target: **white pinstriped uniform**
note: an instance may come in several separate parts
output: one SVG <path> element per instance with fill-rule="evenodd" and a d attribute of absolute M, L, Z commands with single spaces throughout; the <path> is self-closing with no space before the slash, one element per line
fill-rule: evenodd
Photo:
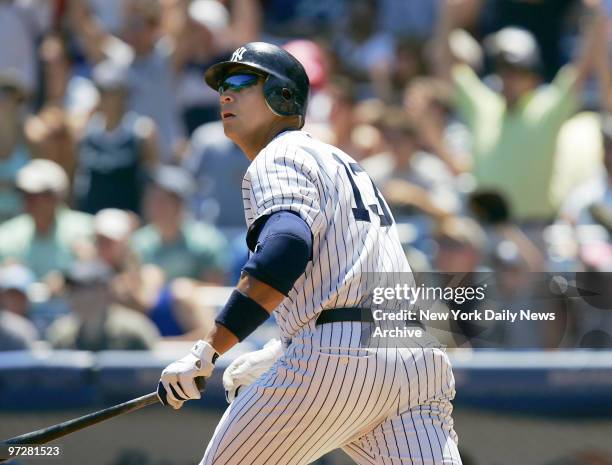
<path fill-rule="evenodd" d="M 341 448 L 359 464 L 430 464 L 461 465 L 451 416 L 454 380 L 447 354 L 442 349 L 427 347 L 392 349 L 364 348 L 361 338 L 362 322 L 341 322 L 315 325 L 317 315 L 324 309 L 362 306 L 366 298 L 361 280 L 363 273 L 394 273 L 410 271 L 387 206 L 369 178 L 354 160 L 338 149 L 318 141 L 301 131 L 286 131 L 277 136 L 255 158 L 244 177 L 243 195 L 247 225 L 251 226 L 259 217 L 283 210 L 295 211 L 306 221 L 313 233 L 313 256 L 306 269 L 275 313 L 283 338 L 292 341 L 284 355 L 257 381 L 240 393 L 225 413 L 200 464 L 300 465 L 310 463 L 331 450 Z"/>

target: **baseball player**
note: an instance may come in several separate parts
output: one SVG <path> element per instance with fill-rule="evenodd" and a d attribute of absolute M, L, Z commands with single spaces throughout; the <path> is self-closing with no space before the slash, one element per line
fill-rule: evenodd
<path fill-rule="evenodd" d="M 224 383 L 230 403 L 207 448 L 200 465 L 252 464 L 305 465 L 340 447 L 359 464 L 461 464 L 451 416 L 454 380 L 446 352 L 434 347 L 393 348 L 364 345 L 363 332 L 372 322 L 363 319 L 368 290 L 361 280 L 366 273 L 410 273 L 388 206 L 368 176 L 351 157 L 336 148 L 316 140 L 302 130 L 310 85 L 302 65 L 282 48 L 259 42 L 238 47 L 229 61 L 215 64 L 205 72 L 205 82 L 220 93 L 221 116 L 225 132 L 251 160 L 242 187 L 248 232 L 247 241 L 251 253 L 235 290 L 216 319 L 215 329 L 206 341 L 200 339 L 185 357 L 165 367 L 157 390 L 161 402 L 178 410 L 186 400 L 200 398 L 195 379 L 210 376 L 218 357 L 250 334 L 274 312 L 283 340 L 269 342 L 262 350 L 240 357 L 224 372 Z"/>

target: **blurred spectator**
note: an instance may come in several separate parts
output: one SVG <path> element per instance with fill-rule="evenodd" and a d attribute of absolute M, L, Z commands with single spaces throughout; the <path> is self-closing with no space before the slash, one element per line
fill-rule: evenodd
<path fill-rule="evenodd" d="M 474 217 L 487 233 L 490 245 L 488 252 L 491 252 L 493 261 L 500 266 L 520 264 L 526 271 L 533 272 L 543 271 L 545 258 L 537 246 L 511 219 L 508 203 L 497 191 L 478 190 L 471 193 L 468 199 L 468 206 Z"/>
<path fill-rule="evenodd" d="M 94 214 L 103 208 L 117 208 L 139 213 L 148 170 L 152 171 L 156 165 L 158 157 L 155 139 L 155 126 L 152 120 L 127 109 L 127 100 L 136 83 L 130 82 L 128 68 L 123 68 L 110 61 L 106 61 L 97 65 L 93 71 L 93 79 L 100 94 L 98 110 L 89 120 L 79 146 L 79 161 L 74 189 L 76 204 L 80 210 Z"/>
<path fill-rule="evenodd" d="M 133 259 L 132 254 L 128 251 L 127 258 L 121 261 L 122 268 L 119 274 L 114 277 L 111 283 L 113 298 L 119 303 L 142 313 L 156 326 L 163 339 L 186 340 L 190 341 L 205 338 L 212 328 L 215 314 L 214 309 L 204 305 L 204 295 L 209 287 L 203 285 L 200 281 L 187 278 L 178 278 L 168 282 L 163 271 L 155 265 L 145 265 L 141 267 L 137 261 Z M 97 243 L 99 257 L 107 256 L 112 252 L 117 252 L 124 247 L 122 242 L 112 241 L 105 239 L 106 245 L 100 242 Z"/>
<path fill-rule="evenodd" d="M 507 197 L 514 217 L 524 223 L 541 224 L 554 218 L 556 206 L 552 204 L 550 192 L 556 141 L 561 125 L 578 108 L 578 90 L 593 67 L 597 42 L 603 40 L 603 18 L 599 8 L 588 4 L 594 15 L 594 20 L 585 30 L 582 49 L 572 65 L 560 70 L 551 86 L 541 86 L 541 53 L 533 35 L 523 29 L 509 28 L 500 31 L 486 41 L 493 58 L 500 85 L 500 92 L 493 91 L 481 82 L 473 71 L 465 65 L 453 66 L 448 42 L 449 34 L 455 24 L 455 19 L 465 0 L 445 0 L 438 30 L 436 54 L 438 75 L 454 85 L 456 91 L 455 104 L 473 134 L 473 170 L 479 187 L 495 188 Z"/>
<path fill-rule="evenodd" d="M 24 129 L 26 137 L 33 157 L 48 159 L 59 164 L 68 175 L 69 180 L 73 180 L 76 168 L 77 160 L 75 129 L 70 121 L 69 116 L 61 107 L 50 105 L 43 108 L 38 114 L 27 118 Z"/>
<path fill-rule="evenodd" d="M 469 156 L 470 134 L 465 125 L 452 117 L 452 91 L 446 83 L 432 78 L 416 78 L 406 87 L 403 98 L 403 103 L 410 119 L 417 129 L 420 145 L 431 154 L 440 158 L 455 176 L 469 170 L 471 161 Z"/>
<path fill-rule="evenodd" d="M 146 304 L 142 309 L 144 313 L 154 323 L 165 340 L 182 340 L 191 341 L 205 338 L 213 328 L 215 313 L 214 309 L 203 305 L 206 288 L 198 281 L 186 278 L 178 278 L 164 285 L 163 276 L 155 277 L 153 270 L 144 267 L 142 271 L 143 291 L 145 288 L 150 299 L 141 301 Z M 151 300 L 149 296 L 156 296 Z"/>
<path fill-rule="evenodd" d="M 146 191 L 144 208 L 146 218 L 151 222 L 134 233 L 131 243 L 133 249 L 143 263 L 156 265 L 164 272 L 167 280 L 184 277 L 220 284 L 224 284 L 227 267 L 227 243 L 221 233 L 212 226 L 192 220 L 186 214 L 186 203 L 193 193 L 193 178 L 181 168 L 170 166 L 163 166 L 158 169 Z"/>
<path fill-rule="evenodd" d="M 483 1 L 480 29 L 483 34 L 489 34 L 509 26 L 519 27 L 532 32 L 541 48 L 542 77 L 547 81 L 552 80 L 559 69 L 565 61 L 567 52 L 563 48 L 566 44 L 564 40 L 566 30 L 568 13 L 579 4 L 579 0 L 540 0 L 536 1 L 504 0 Z"/>
<path fill-rule="evenodd" d="M 119 272 L 124 271 L 130 258 L 129 240 L 138 223 L 137 219 L 127 211 L 116 209 L 103 209 L 94 216 L 93 222 L 93 226 L 95 237 L 96 256 L 114 271 Z"/>
<path fill-rule="evenodd" d="M 350 3 L 349 14 L 340 21 L 339 27 L 335 28 L 332 43 L 339 67 L 339 71 L 346 73 L 360 83 L 364 83 L 370 80 L 377 80 L 380 75 L 388 74 L 392 63 L 395 46 L 393 36 L 387 31 L 378 29 L 378 22 L 379 2 L 375 0 L 355 0 Z M 367 86 L 358 89 L 360 97 L 365 97 L 365 90 Z"/>
<path fill-rule="evenodd" d="M 100 22 L 103 28 L 113 34 L 119 34 L 124 26 L 125 16 L 124 5 L 126 0 L 88 0 L 93 12 Z"/>
<path fill-rule="evenodd" d="M 449 281 L 446 285 L 453 287 L 473 287 L 478 286 L 478 272 L 483 270 L 482 266 L 486 256 L 487 239 L 484 230 L 472 219 L 465 217 L 448 217 L 439 222 L 434 233 L 434 239 L 437 245 L 437 249 L 434 259 L 435 269 L 441 274 L 435 274 L 440 279 Z M 458 346 L 464 342 L 464 338 L 472 342 L 485 331 L 486 327 L 472 321 L 459 318 L 451 322 L 451 331 Z M 444 302 L 448 308 L 456 309 L 465 314 L 473 313 L 483 303 L 476 299 L 467 299 L 462 303 L 449 300 Z"/>
<path fill-rule="evenodd" d="M 381 127 L 383 118 L 386 112 L 387 107 L 383 101 L 377 98 L 371 98 L 359 101 L 355 107 L 355 116 L 357 124 L 353 131 L 352 137 L 353 141 L 364 155 L 364 158 L 380 153 L 386 150 L 387 148 L 383 139 Z"/>
<path fill-rule="evenodd" d="M 529 262 L 524 257 L 515 242 L 508 240 L 501 240 L 494 249 L 491 265 L 494 272 L 495 286 L 495 301 L 496 309 L 516 312 L 533 307 L 534 299 L 539 297 L 537 311 L 546 311 L 551 299 L 543 299 L 536 294 L 536 289 L 541 294 L 543 290 L 536 287 L 541 284 L 541 280 L 535 279 L 538 275 L 534 274 Z M 551 322 L 540 322 L 518 319 L 515 323 L 499 322 L 495 325 L 499 340 L 504 348 L 529 349 L 540 348 L 545 346 L 544 336 Z"/>
<path fill-rule="evenodd" d="M 479 74 L 483 71 L 484 63 L 484 52 L 481 46 L 470 33 L 463 29 L 453 29 L 449 35 L 449 46 L 452 54 L 457 62 L 465 64 L 472 68 L 475 72 Z"/>
<path fill-rule="evenodd" d="M 356 109 L 357 101 L 355 93 L 356 89 L 351 81 L 338 78 L 332 82 L 328 91 L 331 98 L 331 107 L 329 117 L 329 124 L 332 134 L 332 139 L 330 143 L 342 150 L 358 161 L 364 157 L 363 149 L 355 143 L 354 136 L 354 131 L 357 125 L 357 120 Z"/>
<path fill-rule="evenodd" d="M 160 37 L 161 9 L 158 0 L 129 0 L 124 3 L 124 21 L 120 39 L 108 33 L 91 13 L 85 3 L 79 0 L 70 1 L 72 27 L 82 42 L 85 54 L 90 62 L 95 64 L 108 59 L 129 68 L 137 85 L 132 88 L 129 107 L 137 113 L 152 118 L 157 125 L 161 159 L 168 161 L 173 157 L 183 133 L 179 120 L 173 83 L 172 44 Z"/>
<path fill-rule="evenodd" d="M 602 172 L 603 148 L 601 129 L 601 113 L 592 111 L 581 111 L 566 121 L 562 126 L 557 140 L 553 176 L 551 184 L 551 200 L 553 204 L 562 206 L 565 201 L 572 192 L 586 182 L 595 178 Z"/>
<path fill-rule="evenodd" d="M 422 41 L 411 38 L 404 38 L 396 42 L 393 57 L 388 68 L 374 74 L 372 85 L 374 86 L 377 96 L 390 103 L 396 102 L 402 98 L 402 93 L 406 84 L 418 76 L 425 74 L 425 62 L 423 57 L 424 45 Z"/>
<path fill-rule="evenodd" d="M 43 67 L 42 98 L 43 109 L 49 107 L 62 110 L 66 113 L 65 118 L 69 120 L 70 124 L 76 128 L 81 129 L 98 102 L 98 94 L 92 82 L 88 79 L 76 73 L 77 69 L 74 62 L 74 57 L 70 50 L 70 45 L 67 38 L 59 34 L 50 34 L 44 37 L 39 49 L 39 58 Z"/>
<path fill-rule="evenodd" d="M 3 223 L 0 227 L 0 260 L 12 259 L 21 262 L 30 268 L 38 279 L 44 279 L 50 272 L 66 270 L 73 260 L 73 246 L 78 240 L 90 237 L 92 232 L 91 215 L 70 210 L 64 204 L 68 186 L 68 178 L 60 166 L 49 160 L 36 159 L 30 162 L 18 172 L 16 179 L 17 188 L 22 192 L 25 213 Z"/>
<path fill-rule="evenodd" d="M 19 195 L 14 186 L 14 180 L 18 171 L 27 164 L 30 158 L 30 154 L 26 146 L 22 131 L 26 91 L 22 83 L 24 79 L 17 74 L 0 70 L 0 222 L 16 215 L 22 211 L 22 206 Z"/>
<path fill-rule="evenodd" d="M 21 265 L 13 264 L 0 268 L 0 351 L 7 350 L 22 350 L 30 348 L 33 342 L 38 341 L 38 333 L 34 325 L 27 319 L 29 307 L 28 290 L 34 280 L 34 276 L 30 270 Z"/>
<path fill-rule="evenodd" d="M 589 180 L 569 195 L 560 212 L 560 217 L 572 224 L 585 224 L 604 223 L 612 232 L 612 195 L 612 115 L 607 114 L 602 117 L 601 124 L 601 130 L 604 152 L 603 165 L 604 169 L 597 178 Z"/>
<path fill-rule="evenodd" d="M 95 236 L 95 241 L 92 249 L 87 249 L 86 245 L 79 249 L 79 256 L 81 260 L 96 260 L 112 271 L 113 275 L 110 284 L 113 299 L 118 303 L 138 311 L 147 310 L 151 305 L 151 301 L 155 300 L 164 281 L 163 273 L 155 267 L 151 273 L 146 266 L 142 267 L 135 253 L 130 248 L 130 238 L 139 225 L 138 218 L 131 212 L 112 208 L 100 210 L 94 217 L 93 224 Z"/>
<path fill-rule="evenodd" d="M 242 196 L 242 180 L 250 162 L 238 146 L 225 135 L 222 123 L 219 121 L 203 125 L 195 131 L 191 138 L 189 154 L 182 166 L 195 177 L 196 185 L 190 202 L 191 210 L 197 219 L 224 229 L 230 228 L 238 230 L 245 228 L 244 212 Z"/>
<path fill-rule="evenodd" d="M 472 219 L 465 217 L 450 217 L 440 221 L 433 236 L 437 244 L 437 252 L 435 256 L 435 268 L 442 273 L 471 273 L 479 270 L 483 264 L 486 257 L 487 238 L 483 229 Z"/>
<path fill-rule="evenodd" d="M 307 37 L 315 35 L 325 35 L 334 28 L 338 20 L 346 16 L 347 11 L 351 4 L 351 0 L 336 0 L 332 2 L 325 0 L 259 0 L 263 7 L 265 25 L 264 29 L 266 33 L 276 37 L 292 38 L 297 37 Z"/>
<path fill-rule="evenodd" d="M 203 84 L 202 77 L 206 69 L 215 62 L 228 60 L 231 52 L 244 43 L 256 40 L 259 34 L 259 10 L 254 0 L 250 0 L 232 3 L 232 17 L 224 5 L 216 0 L 174 0 L 165 2 L 164 22 L 166 31 L 174 43 L 173 62 L 176 73 L 176 95 L 182 117 L 189 135 L 202 124 L 219 119 L 219 101 L 217 93 Z"/>
<path fill-rule="evenodd" d="M 433 30 L 438 13 L 438 2 L 429 0 L 380 0 L 379 5 L 379 19 L 381 28 L 392 33 L 397 36 L 425 39 L 430 36 Z"/>
<path fill-rule="evenodd" d="M 212 328 L 213 310 L 202 305 L 199 282 L 181 277 L 167 284 L 163 271 L 154 265 L 141 266 L 133 251 L 128 248 L 131 235 L 137 224 L 135 216 L 125 211 L 114 209 L 103 209 L 94 216 L 95 246 L 95 254 L 90 254 L 89 259 L 99 260 L 115 273 L 110 283 L 113 299 L 118 303 L 143 313 L 158 329 L 162 337 L 167 338 L 191 340 L 204 338 Z"/>
<path fill-rule="evenodd" d="M 55 349 L 64 349 L 97 351 L 106 350 L 147 350 L 153 348 L 160 336 L 154 325 L 138 312 L 125 308 L 113 303 L 109 285 L 111 270 L 99 261 L 80 261 L 74 263 L 68 271 L 65 278 L 68 300 L 73 314 L 58 319 L 48 330 L 47 339 Z"/>
<path fill-rule="evenodd" d="M 20 84 L 28 95 L 35 90 L 36 84 L 37 70 L 35 52 L 35 43 L 38 32 L 34 24 L 29 23 L 27 13 L 22 7 L 12 0 L 0 2 L 0 42 L 3 46 L 0 55 L 0 74 L 9 71 L 19 76 Z"/>
<path fill-rule="evenodd" d="M 389 107 L 382 121 L 383 135 L 388 151 L 369 157 L 362 162 L 363 167 L 381 189 L 385 198 L 395 213 L 396 219 L 422 213 L 435 217 L 441 217 L 458 208 L 458 201 L 452 188 L 452 176 L 439 159 L 432 155 L 419 150 L 416 129 L 402 109 Z"/>
<path fill-rule="evenodd" d="M 222 38 L 227 37 L 230 15 L 224 5 L 216 0 L 194 0 L 187 6 L 187 2 L 176 2 L 180 9 L 184 4 L 187 9 L 186 18 L 177 25 L 180 29 L 175 32 L 175 42 L 177 49 L 174 54 L 175 66 L 177 70 L 177 99 L 188 134 L 191 135 L 196 128 L 205 123 L 219 120 L 219 103 L 218 94 L 207 86 L 202 86 L 202 77 L 206 69 L 215 62 L 227 60 L 231 51 L 235 48 L 233 43 L 223 43 Z"/>

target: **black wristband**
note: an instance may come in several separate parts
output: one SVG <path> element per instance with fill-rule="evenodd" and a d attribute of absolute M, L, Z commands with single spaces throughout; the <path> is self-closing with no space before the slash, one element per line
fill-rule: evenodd
<path fill-rule="evenodd" d="M 237 290 L 234 290 L 224 307 L 215 320 L 216 323 L 222 325 L 230 331 L 241 341 L 243 340 L 268 319 L 270 315 L 268 311 L 252 299 Z"/>

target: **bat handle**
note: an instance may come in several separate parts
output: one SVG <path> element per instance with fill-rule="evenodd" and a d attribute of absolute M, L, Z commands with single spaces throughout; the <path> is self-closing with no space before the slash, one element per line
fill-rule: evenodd
<path fill-rule="evenodd" d="M 196 377 L 194 380 L 197 387 L 202 394 L 205 390 L 206 384 L 206 378 L 204 377 Z M 164 398 L 167 396 L 165 387 L 163 385 L 160 380 L 158 387 L 158 392 L 160 397 Z"/>
<path fill-rule="evenodd" d="M 196 385 L 199 391 L 202 393 L 205 391 L 206 385 L 206 378 L 204 377 L 196 377 L 195 380 Z"/>

